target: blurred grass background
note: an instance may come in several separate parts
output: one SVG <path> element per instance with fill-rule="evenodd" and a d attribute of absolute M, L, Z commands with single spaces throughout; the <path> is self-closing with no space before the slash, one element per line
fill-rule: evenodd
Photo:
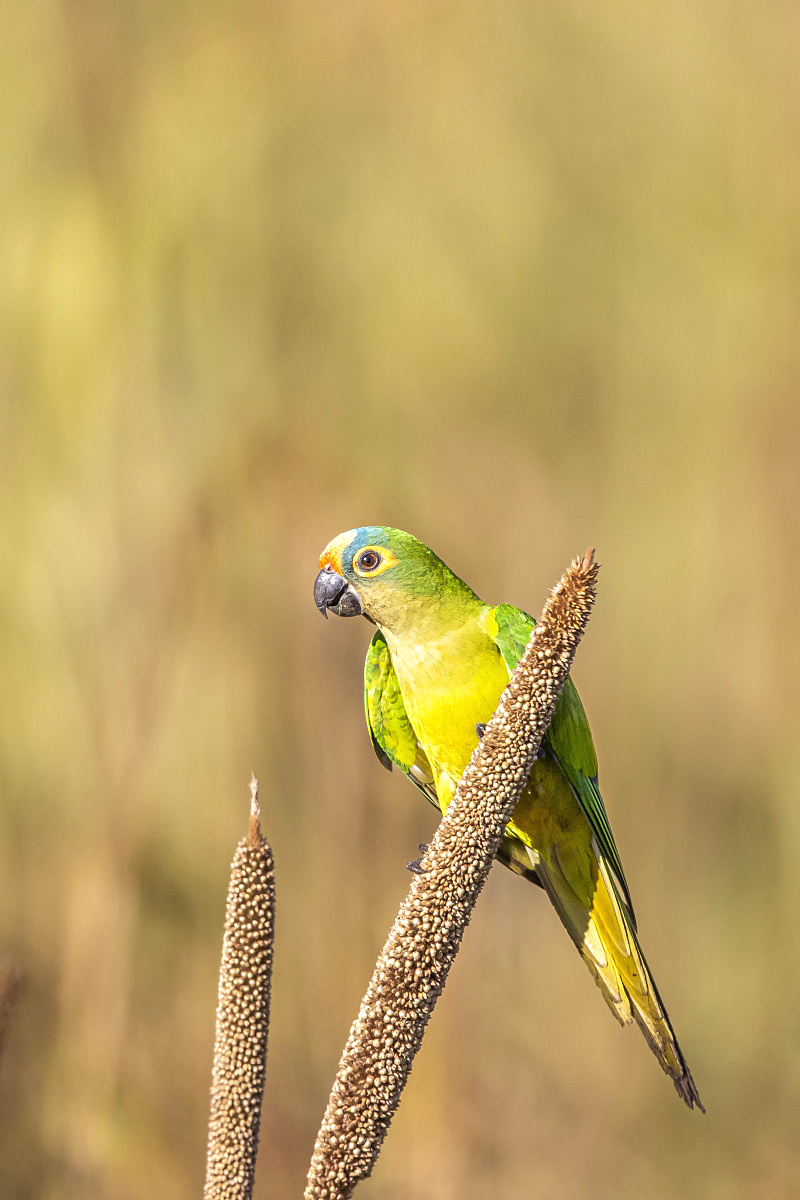
<path fill-rule="evenodd" d="M 369 629 L 361 622 L 321 622 L 310 597 L 318 553 L 335 533 L 361 523 L 394 523 L 424 538 L 487 599 L 536 611 L 571 555 L 594 543 L 603 566 L 600 600 L 574 671 L 596 734 L 604 793 L 637 905 L 644 944 L 709 1112 L 685 1111 L 637 1032 L 618 1029 L 543 896 L 506 872 L 493 871 L 365 1199 L 609 1198 L 778 1200 L 800 1187 L 799 691 L 800 375 L 800 15 L 795 4 L 704 1 L 368 4 L 361 0 L 4 3 L 0 46 L 0 949 L 27 973 L 0 1067 L 0 1193 L 8 1200 L 184 1200 L 202 1189 L 217 972 L 228 865 L 246 823 L 249 770 L 256 769 L 277 865 L 279 909 L 271 1040 L 258 1196 L 298 1197 L 337 1060 L 377 951 L 408 882 L 405 866 L 435 818 L 404 780 L 379 769 L 364 730 L 360 678 Z"/>

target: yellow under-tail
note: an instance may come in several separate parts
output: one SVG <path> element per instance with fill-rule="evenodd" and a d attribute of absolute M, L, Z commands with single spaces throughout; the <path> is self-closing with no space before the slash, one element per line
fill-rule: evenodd
<path fill-rule="evenodd" d="M 509 865 L 525 874 L 533 864 L 537 882 L 541 883 L 596 981 L 608 1005 L 622 1025 L 636 1020 L 665 1071 L 672 1077 L 682 1098 L 700 1105 L 695 1086 L 638 942 L 633 912 L 623 900 L 610 868 L 605 862 L 590 825 L 555 760 L 549 757 L 535 764 L 530 781 L 515 810 L 513 821 L 515 837 L 505 837 L 499 857 Z"/>
<path fill-rule="evenodd" d="M 346 615 L 365 614 L 378 628 L 368 651 L 365 673 L 366 715 L 372 743 L 385 766 L 398 765 L 431 801 L 444 811 L 532 631 L 534 620 L 513 606 L 488 607 L 423 544 L 403 532 L 382 527 L 365 527 L 342 534 L 323 551 L 314 595 L 320 609 Z M 618 1020 L 624 1024 L 636 1020 L 660 1063 L 689 1107 L 703 1105 L 641 950 L 628 887 L 597 782 L 597 762 L 585 712 L 572 681 L 568 679 L 529 779 L 498 851 L 498 859 L 510 869 L 543 887 Z"/>

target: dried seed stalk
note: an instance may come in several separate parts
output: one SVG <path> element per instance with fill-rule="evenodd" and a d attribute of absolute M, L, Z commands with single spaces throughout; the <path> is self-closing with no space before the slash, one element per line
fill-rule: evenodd
<path fill-rule="evenodd" d="M 261 834 L 257 779 L 251 778 L 251 809 L 248 836 L 241 840 L 233 858 L 228 895 L 219 986 L 204 1200 L 251 1200 L 257 1153 L 266 1063 L 274 932 L 275 891 L 272 850 Z"/>
<path fill-rule="evenodd" d="M 19 999 L 22 989 L 23 979 L 22 974 L 17 967 L 12 964 L 5 965 L 0 975 L 0 1054 L 2 1051 L 8 1025 L 11 1015 Z"/>
<path fill-rule="evenodd" d="M 358 1181 L 371 1173 L 423 1036 L 505 828 L 521 792 L 571 666 L 594 601 L 598 568 L 591 552 L 572 563 L 548 599 L 540 621 L 467 768 L 424 859 L 426 874 L 415 876 L 387 940 L 345 1047 L 311 1161 L 305 1200 L 347 1200 Z"/>

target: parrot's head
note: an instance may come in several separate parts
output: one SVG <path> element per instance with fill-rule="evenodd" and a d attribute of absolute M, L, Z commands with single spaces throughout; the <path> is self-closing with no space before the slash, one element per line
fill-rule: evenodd
<path fill-rule="evenodd" d="M 326 616 L 329 611 L 341 616 L 363 615 L 380 627 L 390 630 L 417 623 L 421 616 L 458 597 L 477 600 L 473 592 L 423 543 L 408 533 L 388 527 L 368 526 L 349 530 L 333 539 L 320 556 L 318 573 L 314 587 L 314 599 L 319 610 Z"/>

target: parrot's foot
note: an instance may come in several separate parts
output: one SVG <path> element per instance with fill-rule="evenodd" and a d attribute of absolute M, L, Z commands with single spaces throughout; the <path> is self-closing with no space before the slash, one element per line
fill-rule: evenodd
<path fill-rule="evenodd" d="M 539 749 L 537 751 L 536 756 L 537 761 L 546 757 L 547 752 L 544 746 L 540 745 Z"/>
<path fill-rule="evenodd" d="M 413 873 L 422 875 L 426 873 L 426 869 L 422 867 L 422 858 L 429 848 L 427 843 L 419 843 L 418 848 L 422 853 L 420 858 L 407 863 L 407 869 Z"/>

